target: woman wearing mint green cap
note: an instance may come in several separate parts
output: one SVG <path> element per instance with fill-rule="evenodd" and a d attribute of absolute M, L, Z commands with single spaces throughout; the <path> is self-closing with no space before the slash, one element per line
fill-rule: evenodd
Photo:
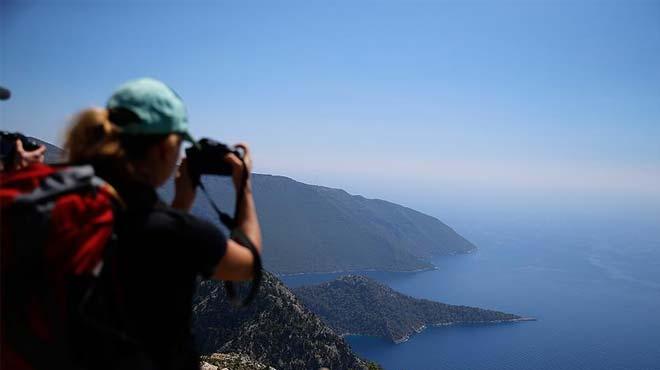
<path fill-rule="evenodd" d="M 116 248 L 116 267 L 123 298 L 121 328 L 131 340 L 121 345 L 107 344 L 107 338 L 86 338 L 74 344 L 79 350 L 81 364 L 91 363 L 94 368 L 199 369 L 199 357 L 194 349 L 190 328 L 195 281 L 198 277 L 225 280 L 248 280 L 252 278 L 254 258 L 249 250 L 231 239 L 227 239 L 217 227 L 188 213 L 195 198 L 195 188 L 187 171 L 186 159 L 177 167 L 182 141 L 193 141 L 188 131 L 188 118 L 183 101 L 174 91 L 161 82 L 153 79 L 138 79 L 120 86 L 110 98 L 106 108 L 95 108 L 82 111 L 74 120 L 67 135 L 65 149 L 71 164 L 92 164 L 98 176 L 113 185 L 126 205 L 125 211 L 119 213 L 116 225 L 118 240 Z M 236 224 L 261 252 L 261 233 L 250 185 L 248 179 Z M 175 173 L 175 196 L 171 205 L 164 205 L 155 191 Z M 238 188 L 243 176 L 243 163 L 233 153 L 217 159 L 232 165 L 234 185 Z M 244 151 L 244 162 L 249 174 L 253 164 L 246 144 L 238 144 Z"/>

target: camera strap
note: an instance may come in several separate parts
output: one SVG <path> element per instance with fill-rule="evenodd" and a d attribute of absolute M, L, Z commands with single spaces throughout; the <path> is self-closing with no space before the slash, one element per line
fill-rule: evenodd
<path fill-rule="evenodd" d="M 237 296 L 234 284 L 230 281 L 225 281 L 224 284 L 227 295 L 230 301 L 237 306 L 246 306 L 255 298 L 258 292 L 262 277 L 262 262 L 259 252 L 253 243 L 245 233 L 236 225 L 240 215 L 240 205 L 242 204 L 245 194 L 244 194 L 249 174 L 242 157 L 239 157 L 243 165 L 243 175 L 236 195 L 237 199 L 236 201 L 234 217 L 232 217 L 226 213 L 222 212 L 213 200 L 200 179 L 198 184 L 217 215 L 221 223 L 225 225 L 230 231 L 230 238 L 247 248 L 253 254 L 253 278 L 250 291 L 244 300 L 240 301 Z"/>

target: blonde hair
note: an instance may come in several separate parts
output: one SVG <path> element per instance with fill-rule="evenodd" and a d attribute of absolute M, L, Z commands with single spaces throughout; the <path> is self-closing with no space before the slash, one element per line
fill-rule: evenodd
<path fill-rule="evenodd" d="M 68 162 L 74 164 L 91 163 L 108 160 L 117 163 L 124 162 L 126 158 L 125 152 L 122 147 L 119 135 L 120 129 L 109 120 L 109 113 L 107 109 L 101 108 L 90 108 L 79 113 L 74 117 L 66 135 L 64 146 Z"/>

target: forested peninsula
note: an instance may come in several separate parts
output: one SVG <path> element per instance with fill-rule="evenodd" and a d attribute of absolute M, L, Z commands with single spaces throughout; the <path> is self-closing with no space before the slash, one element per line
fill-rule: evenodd
<path fill-rule="evenodd" d="M 362 335 L 382 337 L 397 343 L 406 342 L 414 333 L 418 333 L 430 326 L 440 326 L 458 324 L 486 324 L 508 322 L 528 321 L 533 319 L 507 313 L 467 306 L 451 305 L 407 296 L 369 278 L 363 276 L 347 275 L 333 281 L 311 286 L 304 286 L 293 289 L 294 293 L 310 310 L 318 315 L 340 335 Z"/>

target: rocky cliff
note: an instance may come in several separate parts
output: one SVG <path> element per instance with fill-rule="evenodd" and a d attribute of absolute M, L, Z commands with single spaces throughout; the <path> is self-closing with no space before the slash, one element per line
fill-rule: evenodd
<path fill-rule="evenodd" d="M 365 369 L 378 367 L 358 358 L 351 350 L 348 344 L 314 314 L 301 304 L 291 291 L 270 273 L 265 273 L 260 293 L 252 304 L 245 308 L 237 308 L 228 303 L 222 284 L 213 281 L 203 282 L 194 301 L 194 332 L 202 351 L 208 354 L 219 352 L 232 352 L 245 354 L 258 362 L 280 369 L 318 369 L 322 367 L 333 369 Z"/>

